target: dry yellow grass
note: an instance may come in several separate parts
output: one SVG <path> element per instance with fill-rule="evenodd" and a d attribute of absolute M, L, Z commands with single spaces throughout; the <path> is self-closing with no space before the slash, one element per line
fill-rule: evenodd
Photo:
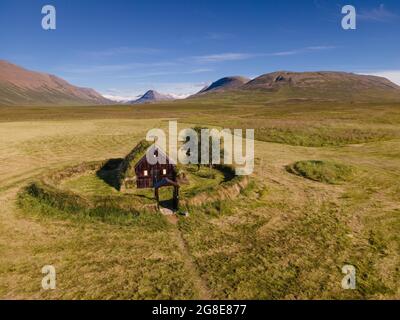
<path fill-rule="evenodd" d="M 105 299 L 194 298 L 251 298 L 260 299 L 339 298 L 400 298 L 400 200 L 400 139 L 336 147 L 313 148 L 256 141 L 256 167 L 252 186 L 235 201 L 199 209 L 187 219 L 181 218 L 177 225 L 169 224 L 161 215 L 159 223 L 152 221 L 133 226 L 54 218 L 37 214 L 36 209 L 22 211 L 16 204 L 17 193 L 26 183 L 51 169 L 92 161 L 125 156 L 150 128 L 164 126 L 163 118 L 171 116 L 169 112 L 162 113 L 159 106 L 154 106 L 154 118 L 140 119 L 118 118 L 118 113 L 109 119 L 87 116 L 83 119 L 66 119 L 4 122 L 0 125 L 0 298 L 66 299 L 101 298 Z M 360 173 L 351 181 L 340 185 L 330 185 L 312 181 L 287 173 L 285 166 L 301 160 L 332 160 L 357 167 Z M 341 288 L 341 266 L 351 263 L 358 268 L 358 286 L 356 291 L 346 291 Z M 56 267 L 58 279 L 56 291 L 41 290 L 41 267 L 50 263 Z M 193 121 L 194 110 L 190 109 L 190 120 L 181 109 L 175 113 L 184 121 Z M 198 122 L 210 123 L 210 115 L 200 111 L 197 118 Z M 398 126 L 397 121 L 389 126 Z"/>

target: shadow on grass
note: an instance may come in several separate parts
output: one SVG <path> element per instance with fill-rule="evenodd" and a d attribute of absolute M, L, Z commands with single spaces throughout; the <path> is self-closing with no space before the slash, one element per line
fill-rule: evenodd
<path fill-rule="evenodd" d="M 122 163 L 123 159 L 119 158 L 115 159 L 111 159 L 106 162 L 96 173 L 97 177 L 99 178 L 112 187 L 119 191 L 121 187 L 120 181 L 119 181 L 118 177 L 118 173 L 121 162 Z"/>
<path fill-rule="evenodd" d="M 174 203 L 172 198 L 168 200 L 163 200 L 159 202 L 160 207 L 172 210 L 176 210 L 175 206 L 174 208 Z"/>
<path fill-rule="evenodd" d="M 155 200 L 154 196 L 149 196 L 142 194 L 135 194 L 135 196 L 140 198 L 152 200 Z"/>

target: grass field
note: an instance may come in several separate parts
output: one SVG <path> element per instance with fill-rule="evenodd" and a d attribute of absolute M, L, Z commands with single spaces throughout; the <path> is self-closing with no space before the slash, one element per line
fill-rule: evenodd
<path fill-rule="evenodd" d="M 330 102 L 267 102 L 262 95 L 254 95 L 246 100 L 238 96 L 129 107 L 124 106 L 35 108 L 0 108 L 0 298 L 47 299 L 146 299 L 235 298 L 248 299 L 385 299 L 400 298 L 400 104 L 342 104 Z M 189 216 L 173 221 L 161 215 L 140 218 L 134 223 L 116 223 L 87 219 L 70 219 L 34 199 L 27 199 L 22 208 L 17 204 L 18 193 L 25 185 L 51 170 L 84 162 L 124 157 L 144 136 L 149 128 L 166 127 L 167 119 L 177 119 L 182 127 L 197 124 L 230 128 L 256 128 L 255 154 L 256 166 L 249 187 L 233 201 L 223 201 L 195 209 Z M 45 292 L 41 287 L 41 267 L 51 264 L 57 268 L 57 290 Z M 343 290 L 341 267 L 346 264 L 355 265 L 357 272 L 357 290 Z M 114 191 L 87 176 L 80 181 L 69 181 L 69 188 L 85 185 L 86 193 Z M 300 174 L 289 173 L 287 167 L 297 163 Z"/>

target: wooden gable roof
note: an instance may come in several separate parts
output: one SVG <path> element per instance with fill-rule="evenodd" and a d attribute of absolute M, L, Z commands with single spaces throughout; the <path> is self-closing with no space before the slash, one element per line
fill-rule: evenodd
<path fill-rule="evenodd" d="M 152 150 L 147 150 L 140 160 L 135 164 L 135 169 L 139 167 L 142 163 L 146 161 L 147 163 L 147 153 L 150 151 L 150 152 L 154 152 L 154 155 L 157 156 L 161 153 L 164 158 L 165 156 L 166 163 L 164 164 L 174 165 L 170 159 L 167 155 L 162 149 L 154 145 L 150 147 Z M 156 154 L 157 153 L 159 154 Z"/>

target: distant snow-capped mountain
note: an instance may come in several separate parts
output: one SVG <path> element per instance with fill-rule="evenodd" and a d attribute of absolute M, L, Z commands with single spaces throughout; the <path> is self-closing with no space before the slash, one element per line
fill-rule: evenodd
<path fill-rule="evenodd" d="M 128 101 L 127 104 L 140 104 L 156 102 L 161 101 L 166 101 L 175 100 L 176 98 L 175 96 L 168 94 L 162 94 L 154 90 L 149 90 L 142 96 L 139 99 Z"/>

